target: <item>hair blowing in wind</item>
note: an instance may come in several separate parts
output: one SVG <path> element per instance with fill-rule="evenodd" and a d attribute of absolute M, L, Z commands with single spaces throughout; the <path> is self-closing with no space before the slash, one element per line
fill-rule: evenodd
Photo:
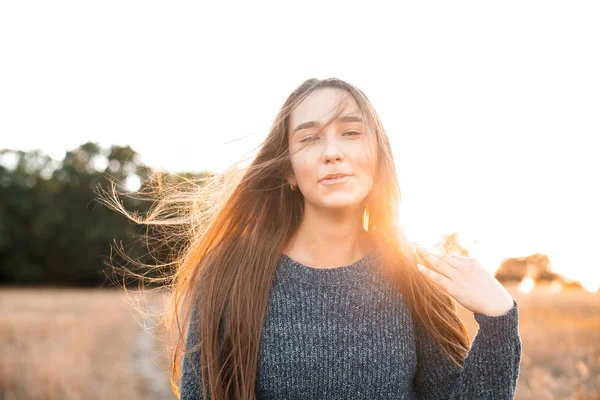
<path fill-rule="evenodd" d="M 398 289 L 402 288 L 411 313 L 423 325 L 454 363 L 462 367 L 470 345 L 469 337 L 463 324 L 456 314 L 456 305 L 452 298 L 424 277 L 417 269 L 417 263 L 423 263 L 401 227 L 402 218 L 399 214 L 401 195 L 389 140 L 375 109 L 362 91 L 342 79 L 307 79 L 291 93 L 276 116 L 266 138 L 249 166 L 242 169 L 235 166 L 217 175 L 181 183 L 165 183 L 155 174 L 146 186 L 151 191 L 137 194 L 141 198 L 153 201 L 150 209 L 144 216 L 124 209 L 113 183 L 110 191 L 101 193 L 99 197 L 102 202 L 136 223 L 150 227 L 164 238 L 164 244 L 172 247 L 173 261 L 167 264 L 145 265 L 127 257 L 128 261 L 139 267 L 163 271 L 163 276 L 152 279 L 168 291 L 168 300 L 161 314 L 161 320 L 173 340 L 170 349 L 170 379 L 174 393 L 179 397 L 182 363 L 185 352 L 185 340 L 189 323 L 194 321 L 202 339 L 200 343 L 201 365 L 196 366 L 202 388 L 209 388 L 212 399 L 254 399 L 261 332 L 267 309 L 271 285 L 283 248 L 299 227 L 304 209 L 304 199 L 300 190 L 292 190 L 285 179 L 291 168 L 288 137 L 290 113 L 312 92 L 325 88 L 339 88 L 355 99 L 366 125 L 370 142 L 375 155 L 373 187 L 364 201 L 363 224 L 382 258 L 388 277 Z M 222 325 L 224 349 L 220 350 L 219 330 Z M 199 309 L 197 322 L 192 320 L 192 312 Z M 222 350 L 225 363 L 219 362 Z M 187 352 L 198 350 L 190 347 Z"/>

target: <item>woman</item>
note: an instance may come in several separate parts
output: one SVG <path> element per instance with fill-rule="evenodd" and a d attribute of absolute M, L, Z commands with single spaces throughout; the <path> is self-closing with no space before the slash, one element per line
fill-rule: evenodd
<path fill-rule="evenodd" d="M 473 258 L 451 255 L 438 255 L 412 247 L 398 222 L 400 195 L 390 143 L 375 110 L 363 92 L 345 81 L 308 79 L 287 98 L 251 166 L 229 181 L 230 172 L 213 178 L 196 193 L 191 193 L 188 223 L 189 241 L 178 260 L 171 293 L 173 319 L 181 332 L 173 356 L 171 377 L 175 393 L 182 399 L 284 399 L 513 399 L 521 355 L 517 301 Z M 455 300 L 473 312 L 480 327 L 472 346 L 462 321 L 457 317 Z"/>

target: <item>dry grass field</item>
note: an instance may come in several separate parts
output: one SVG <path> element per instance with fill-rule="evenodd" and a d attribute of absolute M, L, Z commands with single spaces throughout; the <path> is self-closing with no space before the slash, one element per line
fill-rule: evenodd
<path fill-rule="evenodd" d="M 0 400 L 27 399 L 61 400 L 82 399 L 174 399 L 168 380 L 158 333 L 152 334 L 152 321 L 141 318 L 126 299 L 136 298 L 130 292 L 128 298 L 121 290 L 5 289 L 0 289 Z M 600 399 L 600 295 L 572 289 L 554 293 L 548 288 L 538 287 L 526 295 L 509 288 L 520 307 L 520 331 L 523 342 L 523 354 L 516 399 Z M 459 309 L 472 337 L 476 332 L 477 326 L 471 315 L 464 309 Z M 146 297 L 142 303 L 155 308 L 164 299 L 157 293 Z"/>
<path fill-rule="evenodd" d="M 130 305 L 134 295 L 116 290 L 100 290 L 2 289 L 0 296 L 0 400 L 23 399 L 65 400 L 76 399 L 174 399 L 164 367 L 165 363 L 156 336 L 145 329 L 149 324 Z M 160 298 L 152 298 L 147 302 L 151 305 Z"/>

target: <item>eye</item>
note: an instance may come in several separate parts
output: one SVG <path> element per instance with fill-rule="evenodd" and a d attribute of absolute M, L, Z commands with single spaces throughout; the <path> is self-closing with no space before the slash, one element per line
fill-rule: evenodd
<path fill-rule="evenodd" d="M 299 141 L 302 143 L 302 142 L 306 142 L 311 141 L 317 139 L 317 137 L 315 136 L 308 136 Z"/>
<path fill-rule="evenodd" d="M 302 143 L 302 142 L 306 142 L 318 139 L 318 136 L 308 136 L 299 141 Z M 361 132 L 357 131 L 348 131 L 343 134 L 345 135 L 347 134 L 351 136 L 357 136 L 361 135 Z"/>

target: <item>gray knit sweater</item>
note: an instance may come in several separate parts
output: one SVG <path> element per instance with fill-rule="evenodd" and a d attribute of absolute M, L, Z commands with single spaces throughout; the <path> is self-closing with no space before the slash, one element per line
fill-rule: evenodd
<path fill-rule="evenodd" d="M 518 303 L 513 300 L 513 308 L 504 315 L 495 317 L 474 313 L 479 328 L 462 369 L 455 365 L 422 327 L 412 318 L 401 291 L 394 289 L 379 273 L 382 265 L 380 256 L 375 250 L 353 264 L 330 269 L 313 268 L 295 261 L 283 253 L 275 275 L 261 339 L 255 392 L 259 399 L 513 399 L 518 376 L 521 353 L 521 340 L 518 330 Z M 198 352 L 184 357 L 181 390 L 181 400 L 202 399 L 201 386 L 192 370 L 190 362 L 200 367 Z M 187 346 L 198 343 L 197 329 L 189 329 Z"/>

